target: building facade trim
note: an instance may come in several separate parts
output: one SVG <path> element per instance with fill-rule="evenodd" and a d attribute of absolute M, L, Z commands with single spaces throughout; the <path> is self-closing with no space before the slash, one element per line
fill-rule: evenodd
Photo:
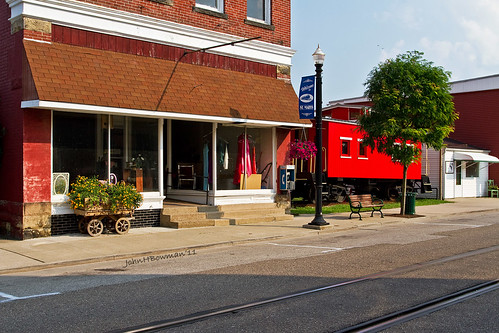
<path fill-rule="evenodd" d="M 101 33 L 109 34 L 157 43 L 193 49 L 200 49 L 241 40 L 241 37 L 207 30 L 195 27 L 149 17 L 71 0 L 6 0 L 11 9 L 11 22 L 19 17 L 28 17 L 48 21 L 54 24 Z M 209 51 L 211 53 L 271 64 L 291 65 L 291 59 L 295 51 L 288 47 L 260 41 L 255 40 L 247 42 L 218 48 Z"/>
<path fill-rule="evenodd" d="M 29 109 L 33 108 L 72 112 L 121 115 L 126 116 L 138 116 L 148 118 L 200 121 L 222 123 L 228 123 L 232 124 L 236 123 L 240 125 L 252 125 L 262 127 L 298 127 L 303 128 L 312 127 L 312 124 L 308 124 L 285 122 L 259 120 L 240 118 L 233 118 L 213 116 L 209 116 L 171 112 L 155 111 L 141 110 L 91 105 L 71 103 L 37 100 L 21 101 L 21 109 Z"/>

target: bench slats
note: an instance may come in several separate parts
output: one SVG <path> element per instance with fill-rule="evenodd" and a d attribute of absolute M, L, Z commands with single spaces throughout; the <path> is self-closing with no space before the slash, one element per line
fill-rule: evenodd
<path fill-rule="evenodd" d="M 351 213 L 349 218 L 350 220 L 353 213 L 359 215 L 359 219 L 362 220 L 361 214 L 360 213 L 362 209 L 370 209 L 372 218 L 374 212 L 376 211 L 380 212 L 382 219 L 384 216 L 381 210 L 384 205 L 383 201 L 381 199 L 377 199 L 373 198 L 370 194 L 361 194 L 359 195 L 349 195 L 348 198 L 350 205 Z"/>

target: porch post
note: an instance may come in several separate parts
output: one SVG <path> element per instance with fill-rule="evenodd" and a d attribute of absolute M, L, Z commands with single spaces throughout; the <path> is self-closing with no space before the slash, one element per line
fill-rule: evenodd
<path fill-rule="evenodd" d="M 172 184 L 172 134 L 172 121 L 171 119 L 167 119 L 167 134 L 166 132 L 167 138 L 167 168 L 169 172 L 167 176 L 167 187 L 167 194 L 169 189 L 170 190 L 171 190 Z"/>
<path fill-rule="evenodd" d="M 164 119 L 158 119 L 158 153 L 158 179 L 160 196 L 163 197 L 164 195 L 164 159 L 163 155 L 164 149 L 163 145 L 164 125 Z"/>
<path fill-rule="evenodd" d="M 212 204 L 216 206 L 216 201 L 217 179 L 217 127 L 217 123 L 213 123 L 212 126 L 212 178 L 211 176 L 212 182 L 212 187 L 211 189 L 213 197 Z"/>
<path fill-rule="evenodd" d="M 277 144 L 276 127 L 272 127 L 272 188 L 275 194 L 276 193 L 277 193 L 277 156 L 276 157 L 277 151 Z"/>

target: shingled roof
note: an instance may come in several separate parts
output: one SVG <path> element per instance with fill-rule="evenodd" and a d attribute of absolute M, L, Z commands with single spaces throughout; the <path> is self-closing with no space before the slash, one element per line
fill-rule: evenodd
<path fill-rule="evenodd" d="M 81 104 L 139 110 L 155 111 L 166 84 L 175 66 L 175 62 L 149 57 L 125 54 L 56 43 L 43 43 L 24 40 L 29 81 L 23 95 L 23 101 L 34 100 Z M 284 81 L 264 76 L 183 63 L 179 63 L 175 71 L 162 101 L 157 111 L 197 115 L 304 124 L 311 122 L 298 119 L 298 99 L 291 85 Z"/>

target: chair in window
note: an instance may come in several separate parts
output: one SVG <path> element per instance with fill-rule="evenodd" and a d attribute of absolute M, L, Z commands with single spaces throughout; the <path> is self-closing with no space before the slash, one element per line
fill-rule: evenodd
<path fill-rule="evenodd" d="M 186 188 L 190 188 L 195 189 L 196 187 L 196 176 L 194 166 L 194 164 L 186 163 L 178 163 L 178 187 L 179 189 Z M 185 186 L 187 185 L 188 187 Z"/>
<path fill-rule="evenodd" d="M 494 197 L 494 194 L 498 199 L 499 197 L 499 190 L 498 186 L 494 184 L 494 180 L 488 180 L 488 190 L 490 197 Z"/>

